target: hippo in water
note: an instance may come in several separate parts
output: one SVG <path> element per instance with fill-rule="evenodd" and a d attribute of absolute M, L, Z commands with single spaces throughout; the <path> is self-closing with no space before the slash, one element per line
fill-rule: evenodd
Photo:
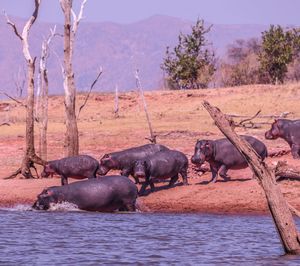
<path fill-rule="evenodd" d="M 211 182 L 216 182 L 218 174 L 225 180 L 229 180 L 229 178 L 226 173 L 227 173 L 228 169 L 242 169 L 247 167 L 248 165 L 244 158 L 234 146 L 227 138 L 215 140 L 198 140 L 195 146 L 195 150 L 194 154 L 191 159 L 192 164 L 202 165 L 206 160 L 210 165 L 212 176 Z M 263 161 L 267 156 L 267 149 L 264 143 L 257 139 L 251 136 L 240 136 L 248 142 L 261 158 Z"/>
<path fill-rule="evenodd" d="M 135 211 L 135 206 L 137 195 L 137 188 L 133 182 L 126 177 L 122 176 L 106 176 L 101 178 L 91 179 L 73 183 L 63 186 L 56 186 L 45 189 L 37 196 L 37 201 L 33 204 L 33 208 L 39 210 L 46 210 L 50 208 L 52 204 L 67 202 L 77 205 L 79 209 L 88 211 L 111 212 L 118 210 L 127 211 Z"/>
<path fill-rule="evenodd" d="M 154 185 L 153 181 L 157 179 L 162 179 L 171 178 L 169 183 L 169 187 L 173 186 L 179 178 L 179 174 L 182 176 L 184 185 L 188 185 L 187 176 L 188 162 L 188 158 L 181 152 L 174 150 L 167 150 L 158 152 L 153 155 L 147 157 L 136 161 L 134 165 L 134 176 L 137 178 L 144 178 L 145 180 L 139 192 L 139 195 L 143 195 L 147 186 L 150 185 L 152 191 L 154 191 Z"/>
<path fill-rule="evenodd" d="M 100 163 L 99 174 L 101 175 L 105 175 L 112 169 L 117 170 L 121 170 L 121 175 L 126 176 L 133 175 L 133 166 L 135 161 L 154 154 L 160 151 L 168 150 L 168 148 L 162 145 L 156 144 L 146 144 L 146 145 L 135 147 L 120 151 L 106 154 L 100 159 Z M 137 177 L 135 179 L 136 184 L 140 182 Z"/>
<path fill-rule="evenodd" d="M 90 156 L 86 155 L 77 155 L 79 156 L 68 157 L 57 160 L 47 162 L 41 174 L 42 177 L 47 177 L 50 175 L 57 174 L 61 176 L 61 185 L 68 185 L 68 177 L 77 179 L 92 178 L 96 178 L 96 174 L 99 169 L 99 162 L 94 158 Z"/>
<path fill-rule="evenodd" d="M 289 145 L 291 148 L 291 152 L 294 159 L 299 159 L 300 157 L 300 120 L 277 119 L 276 119 L 271 126 L 271 129 L 266 132 L 265 134 L 265 138 L 271 140 L 275 139 L 280 138 L 284 139 Z"/>

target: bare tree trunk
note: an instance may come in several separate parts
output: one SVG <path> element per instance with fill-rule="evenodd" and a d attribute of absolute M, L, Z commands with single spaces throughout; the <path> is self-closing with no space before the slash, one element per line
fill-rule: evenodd
<path fill-rule="evenodd" d="M 47 60 L 49 56 L 49 46 L 51 41 L 55 34 L 56 26 L 52 29 L 54 30 L 50 29 L 50 34 L 47 39 L 43 40 L 41 54 L 39 65 L 38 82 L 36 105 L 36 120 L 38 124 L 39 130 L 39 155 L 43 160 L 47 161 L 47 139 L 48 117 L 48 83 L 47 64 Z"/>
<path fill-rule="evenodd" d="M 64 82 L 63 84 L 65 92 L 65 107 L 66 121 L 65 148 L 65 156 L 71 156 L 79 154 L 79 142 L 77 122 L 76 115 L 76 89 L 73 69 L 72 62 L 74 42 L 75 36 L 77 29 L 79 23 L 82 17 L 84 5 L 87 0 L 83 0 L 81 7 L 78 17 L 77 18 L 72 8 L 73 0 L 60 0 L 60 4 L 64 15 L 64 76 Z M 72 25 L 71 18 L 71 12 L 73 16 L 73 23 Z"/>
<path fill-rule="evenodd" d="M 206 101 L 202 104 L 207 110 L 215 122 L 217 126 L 222 132 L 244 157 L 252 170 L 263 189 L 267 200 L 269 209 L 278 232 L 285 252 L 289 254 L 300 254 L 300 248 L 299 235 L 293 218 L 286 201 L 284 198 L 279 186 L 276 184 L 275 175 L 270 171 L 268 167 L 261 159 L 250 145 L 249 143 L 242 139 L 235 133 L 225 115 L 217 108 L 212 106 Z"/>
<path fill-rule="evenodd" d="M 21 40 L 23 49 L 23 53 L 27 63 L 27 90 L 26 113 L 26 142 L 25 153 L 22 161 L 21 168 L 19 169 L 12 175 L 9 177 L 14 177 L 20 173 L 26 178 L 33 178 L 30 168 L 34 168 L 36 170 L 34 163 L 41 164 L 43 165 L 45 162 L 36 155 L 34 145 L 34 80 L 35 64 L 36 58 L 32 58 L 29 49 L 28 39 L 29 31 L 31 27 L 34 23 L 38 15 L 40 0 L 35 0 L 35 9 L 30 19 L 26 23 L 21 34 L 17 31 L 16 25 L 9 20 L 8 16 L 6 16 L 7 22 L 13 29 L 17 37 Z"/>
<path fill-rule="evenodd" d="M 156 136 L 153 131 L 152 126 L 150 119 L 150 117 L 148 111 L 147 104 L 144 95 L 143 89 L 142 89 L 138 73 L 140 71 L 136 70 L 135 76 L 136 78 L 136 82 L 137 88 L 140 94 L 140 96 L 142 100 L 144 109 L 146 116 L 147 121 L 150 133 L 150 138 L 145 138 L 147 139 L 152 143 L 156 144 Z"/>
<path fill-rule="evenodd" d="M 115 88 L 115 101 L 114 110 L 115 118 L 118 118 L 119 116 L 119 100 L 118 89 L 118 85 L 116 85 Z"/>

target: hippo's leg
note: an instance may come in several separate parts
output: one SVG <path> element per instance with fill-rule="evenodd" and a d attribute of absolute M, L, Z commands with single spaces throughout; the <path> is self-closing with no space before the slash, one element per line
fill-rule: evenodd
<path fill-rule="evenodd" d="M 151 192 L 154 192 L 155 188 L 153 181 L 154 178 L 152 177 L 150 177 L 149 182 L 151 190 Z"/>
<path fill-rule="evenodd" d="M 125 201 L 124 204 L 124 208 L 126 211 L 135 212 L 136 210 L 135 202 L 132 202 L 132 200 L 128 202 Z"/>
<path fill-rule="evenodd" d="M 132 170 L 127 168 L 123 168 L 125 169 L 122 169 L 121 174 L 122 176 L 126 176 L 128 177 L 131 173 L 135 181 L 135 184 L 140 184 L 139 180 L 140 179 L 136 177 L 132 174 Z"/>
<path fill-rule="evenodd" d="M 149 184 L 149 181 L 147 180 L 146 179 L 144 183 L 143 183 L 141 188 L 139 192 L 138 191 L 139 196 L 140 196 L 144 195 L 146 188 Z"/>
<path fill-rule="evenodd" d="M 299 150 L 300 152 L 300 145 L 296 144 L 292 144 L 291 148 L 291 152 L 294 159 L 300 159 Z"/>
<path fill-rule="evenodd" d="M 218 171 L 219 169 L 217 167 L 210 165 L 210 168 L 212 173 L 212 177 L 210 182 L 215 183 L 217 179 L 218 175 Z"/>
<path fill-rule="evenodd" d="M 171 187 L 175 184 L 179 177 L 179 176 L 177 173 L 176 175 L 172 177 L 170 181 L 168 186 Z"/>
<path fill-rule="evenodd" d="M 183 181 L 184 186 L 185 185 L 188 185 L 187 174 L 187 168 L 185 168 L 181 170 L 180 173 L 182 177 Z"/>
<path fill-rule="evenodd" d="M 227 174 L 228 169 L 227 169 L 226 165 L 222 165 L 219 170 L 219 175 L 226 181 L 230 180 L 230 178 Z"/>
<path fill-rule="evenodd" d="M 62 175 L 61 178 L 61 184 L 62 186 L 67 185 L 68 185 L 68 181 L 67 177 Z"/>

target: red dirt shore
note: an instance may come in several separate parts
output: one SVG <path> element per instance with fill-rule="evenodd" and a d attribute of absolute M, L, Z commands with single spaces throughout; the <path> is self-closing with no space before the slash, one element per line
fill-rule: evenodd
<path fill-rule="evenodd" d="M 267 206 L 263 191 L 254 179 L 252 179 L 252 174 L 249 169 L 228 172 L 231 176 L 231 181 L 225 182 L 207 183 L 210 179 L 210 172 L 200 176 L 190 167 L 189 176 L 189 186 L 181 186 L 180 181 L 175 188 L 164 188 L 168 183 L 157 183 L 155 192 L 143 197 L 139 198 L 138 203 L 142 211 L 159 212 L 175 212 L 179 213 L 188 212 L 217 213 L 225 213 L 232 214 L 236 213 L 243 214 L 250 214 L 267 213 Z M 60 185 L 60 178 L 52 178 L 50 179 L 18 179 L 6 180 L 0 179 L 0 206 L 5 207 L 11 207 L 20 204 L 32 204 L 36 198 L 36 195 L 40 193 L 44 188 L 56 185 Z M 300 203 L 299 199 L 300 193 L 300 181 L 290 181 L 286 180 L 278 183 L 287 200 L 294 207 L 300 209 Z M 288 160 L 291 165 L 294 160 L 290 158 L 290 154 L 280 159 Z M 269 163 L 276 160 L 272 159 L 268 159 Z"/>
<path fill-rule="evenodd" d="M 211 90 L 180 91 L 176 92 L 169 91 L 145 92 L 153 126 L 159 143 L 183 152 L 191 159 L 196 139 L 215 139 L 224 137 L 215 126 L 208 114 L 201 106 L 201 101 L 205 99 L 217 106 L 224 112 L 228 114 L 238 114 L 250 116 L 261 110 L 263 115 L 280 114 L 285 111 L 292 112 L 290 119 L 299 119 L 300 115 L 299 106 L 300 93 L 299 84 L 283 86 L 249 86 Z M 138 201 L 142 210 L 156 212 L 196 212 L 219 213 L 267 213 L 266 200 L 262 189 L 252 177 L 252 173 L 249 169 L 230 171 L 231 181 L 223 183 L 220 179 L 214 184 L 209 183 L 211 172 L 200 176 L 190 164 L 188 176 L 190 185 L 171 188 L 163 188 L 168 183 L 158 183 L 156 191 L 144 197 L 140 197 Z M 88 105 L 82 112 L 79 121 L 80 153 L 90 155 L 98 159 L 106 153 L 144 144 L 149 133 L 144 114 L 137 93 L 130 92 L 120 95 L 120 115 L 117 119 L 113 113 L 114 95 L 102 93 L 91 95 Z M 29 180 L 21 179 L 3 180 L 20 166 L 24 152 L 25 114 L 23 107 L 11 102 L 11 111 L 7 113 L 0 113 L 0 119 L 10 119 L 12 126 L 1 126 L 0 134 L 0 206 L 12 206 L 25 203 L 32 204 L 40 192 L 47 187 L 60 184 L 60 178 L 46 179 L 33 179 Z M 64 157 L 63 145 L 65 128 L 64 122 L 63 96 L 51 96 L 49 106 L 48 161 Z M 272 141 L 264 139 L 264 132 L 268 129 L 274 118 L 256 119 L 257 122 L 269 122 L 260 128 L 246 129 L 236 128 L 239 134 L 253 135 L 265 143 L 269 152 L 278 151 L 289 148 L 286 142 L 280 139 Z M 300 181 L 286 181 L 278 183 L 285 197 L 290 204 L 300 210 Z M 295 160 L 288 154 L 281 157 L 267 159 L 268 166 L 272 167 L 280 160 L 286 160 L 290 166 L 300 166 L 300 160 Z M 84 95 L 78 95 L 78 101 L 83 103 Z M 38 149 L 38 138 L 36 134 L 36 149 Z"/>

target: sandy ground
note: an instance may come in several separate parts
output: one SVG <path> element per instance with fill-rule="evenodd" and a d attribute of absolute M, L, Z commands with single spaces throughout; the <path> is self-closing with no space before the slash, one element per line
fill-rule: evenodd
<path fill-rule="evenodd" d="M 252 173 L 249 169 L 229 171 L 232 180 L 224 183 L 220 177 L 216 183 L 208 183 L 211 173 L 208 172 L 202 175 L 195 170 L 194 167 L 190 166 L 189 173 L 189 186 L 182 186 L 181 179 L 174 188 L 168 188 L 167 183 L 156 183 L 156 191 L 152 193 L 148 190 L 149 194 L 138 199 L 138 204 L 142 211 L 153 212 L 191 212 L 243 214 L 258 214 L 267 212 L 267 207 L 265 197 L 263 192 L 256 180 L 252 179 Z M 32 204 L 40 192 L 46 187 L 60 185 L 60 177 L 45 179 L 16 179 L 6 180 L 0 179 L 0 206 L 5 207 L 12 207 L 19 204 Z M 300 181 L 285 180 L 278 183 L 287 201 L 293 206 L 300 209 Z M 290 165 L 300 165 L 300 162 L 293 162 L 289 155 L 280 158 L 289 161 Z M 273 159 L 268 159 L 269 163 L 277 161 Z M 70 182 L 78 181 L 70 179 Z"/>
<path fill-rule="evenodd" d="M 204 99 L 211 100 L 225 112 L 252 115 L 260 108 L 263 114 L 278 113 L 285 111 L 291 111 L 295 114 L 291 119 L 300 118 L 299 101 L 299 87 L 284 88 L 287 93 L 281 94 L 282 88 L 272 88 L 272 92 L 265 87 L 216 90 L 203 90 L 188 92 L 155 92 L 146 94 L 153 124 L 160 143 L 183 152 L 190 158 L 193 153 L 196 140 L 200 138 L 213 139 L 223 137 L 199 103 Z M 224 182 L 220 179 L 215 184 L 209 183 L 211 173 L 206 173 L 201 176 L 190 163 L 189 172 L 189 186 L 181 186 L 181 178 L 177 186 L 172 188 L 166 188 L 167 183 L 159 183 L 155 192 L 139 198 L 138 202 L 143 211 L 159 212 L 190 212 L 255 214 L 267 212 L 266 200 L 263 191 L 252 177 L 250 169 L 228 171 L 232 181 Z M 120 95 L 120 117 L 116 120 L 112 112 L 113 95 L 93 95 L 90 101 L 89 106 L 82 114 L 79 123 L 81 154 L 89 154 L 98 159 L 105 153 L 143 144 L 148 133 L 144 115 L 137 105 L 137 97 L 132 93 Z M 60 184 L 60 178 L 42 179 L 20 179 L 4 180 L 3 178 L 17 169 L 20 165 L 24 150 L 24 110 L 20 107 L 15 107 L 10 115 L 14 123 L 10 126 L 1 126 L 0 131 L 0 206 L 10 207 L 19 204 L 32 204 L 40 192 L 47 187 Z M 63 157 L 63 134 L 64 130 L 62 98 L 55 96 L 50 99 L 50 121 L 48 140 L 49 160 Z M 290 181 L 286 180 L 279 183 L 280 188 L 288 202 L 300 210 L 300 181 Z M 260 129 L 238 130 L 239 133 L 253 135 L 266 143 L 269 151 L 277 151 L 290 148 L 283 140 L 269 141 L 264 140 L 264 132 L 270 126 L 266 126 Z M 300 161 L 292 158 L 290 153 L 279 158 L 267 158 L 268 166 L 273 166 L 279 160 L 285 160 L 291 165 L 300 166 Z M 274 105 L 279 97 L 281 101 Z M 271 112 L 271 106 L 275 106 Z"/>

